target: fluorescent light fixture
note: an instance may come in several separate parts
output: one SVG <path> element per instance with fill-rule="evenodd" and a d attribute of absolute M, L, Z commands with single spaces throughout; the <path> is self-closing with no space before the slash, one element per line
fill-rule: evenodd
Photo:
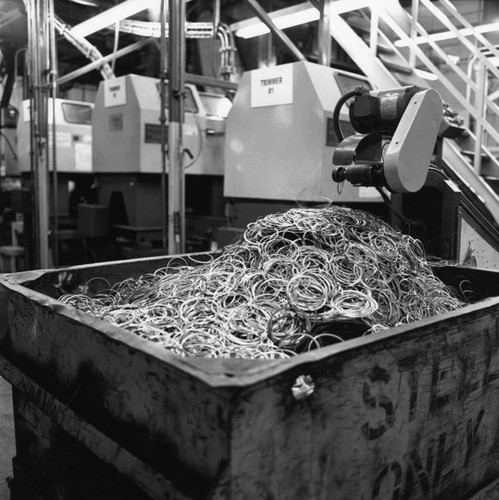
<path fill-rule="evenodd" d="M 127 18 L 144 10 L 154 7 L 161 0 L 126 0 L 126 1 L 115 6 L 75 26 L 71 29 L 71 33 L 77 37 L 86 37 L 92 34 L 115 24 L 121 20 Z"/>
<path fill-rule="evenodd" d="M 429 35 L 428 37 L 424 36 L 419 36 L 415 38 L 415 43 L 418 44 L 428 43 L 429 39 L 433 41 L 440 41 L 452 39 L 457 38 L 457 36 L 454 32 L 448 31 L 443 32 L 435 33 Z M 460 34 L 464 36 L 468 36 L 472 35 L 476 32 L 481 33 L 486 33 L 499 30 L 499 22 L 475 26 L 474 29 L 465 28 L 458 30 Z M 399 40 L 395 41 L 394 45 L 398 47 L 403 47 L 408 46 L 410 42 L 404 38 Z"/>
<path fill-rule="evenodd" d="M 320 15 L 320 11 L 312 6 L 307 2 L 301 4 L 271 12 L 268 14 L 277 28 L 283 29 L 319 20 Z M 254 17 L 237 23 L 232 24 L 230 28 L 238 37 L 245 38 L 250 38 L 269 33 L 269 28 L 256 17 Z M 337 0 L 331 4 L 331 11 L 339 14 L 367 7 L 372 3 L 368 0 Z"/>
<path fill-rule="evenodd" d="M 76 3 L 80 5 L 88 6 L 93 7 L 99 7 L 99 3 L 95 0 L 70 0 L 71 2 Z"/>
<path fill-rule="evenodd" d="M 438 80 L 438 77 L 434 74 L 428 71 L 419 69 L 416 68 L 414 71 L 416 74 L 418 76 L 422 78 L 430 81 L 434 81 Z"/>

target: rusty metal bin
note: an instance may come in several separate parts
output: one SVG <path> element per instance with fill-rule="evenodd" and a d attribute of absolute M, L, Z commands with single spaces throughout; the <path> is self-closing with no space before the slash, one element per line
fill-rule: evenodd
<path fill-rule="evenodd" d="M 499 498 L 499 272 L 459 267 L 445 267 L 434 270 L 450 286 L 468 279 L 481 299 L 456 311 L 306 353 L 287 360 L 253 361 L 176 357 L 148 341 L 55 300 L 61 271 L 35 271 L 2 276 L 1 282 L 7 291 L 9 327 L 0 340 L 0 374 L 13 385 L 16 430 L 15 491 L 29 499 L 211 499 L 338 500 Z M 112 283 L 162 267 L 171 259 L 164 257 L 74 267 L 66 270 L 77 284 L 97 275 Z M 298 376 L 309 375 L 316 385 L 312 395 L 296 400 L 291 391 Z"/>

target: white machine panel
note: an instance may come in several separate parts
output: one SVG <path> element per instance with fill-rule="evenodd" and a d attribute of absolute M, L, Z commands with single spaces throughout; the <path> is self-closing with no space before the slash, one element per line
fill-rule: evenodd
<path fill-rule="evenodd" d="M 358 202 L 381 201 L 377 190 L 355 187 L 347 183 L 339 189 L 331 177 L 333 153 L 337 142 L 332 119 L 335 105 L 342 95 L 358 86 L 371 87 L 365 77 L 309 62 L 299 62 L 245 72 L 242 76 L 237 93 L 227 120 L 226 147 L 225 154 L 226 166 L 224 192 L 226 197 L 274 200 L 309 201 Z M 340 116 L 346 128 L 348 120 L 346 112 Z"/>
<path fill-rule="evenodd" d="M 251 72 L 251 107 L 274 106 L 293 103 L 293 65 L 286 64 L 257 70 Z"/>
<path fill-rule="evenodd" d="M 48 118 L 49 126 L 48 147 L 51 155 L 52 151 L 52 140 L 53 108 L 55 107 L 56 141 L 56 159 L 57 171 L 62 173 L 85 172 L 92 172 L 92 127 L 91 123 L 93 104 L 85 102 L 56 98 L 54 107 L 50 98 L 48 105 Z M 31 115 L 30 110 L 30 101 L 26 100 L 22 103 L 17 127 L 18 147 L 18 167 L 21 173 L 31 171 L 30 154 L 31 147 L 30 130 Z M 49 169 L 52 170 L 52 162 L 49 162 Z"/>
<path fill-rule="evenodd" d="M 154 78 L 130 74 L 114 79 L 101 82 L 96 98 L 93 120 L 93 167 L 96 172 L 117 173 L 162 173 L 160 112 L 161 108 L 160 81 Z M 186 151 L 184 158 L 184 166 L 186 174 L 222 175 L 224 170 L 224 150 L 225 116 L 214 114 L 208 106 L 212 107 L 215 100 L 222 107 L 227 100 L 223 95 L 203 94 L 193 85 L 186 85 L 185 106 L 185 118 L 183 126 L 183 145 Z"/>

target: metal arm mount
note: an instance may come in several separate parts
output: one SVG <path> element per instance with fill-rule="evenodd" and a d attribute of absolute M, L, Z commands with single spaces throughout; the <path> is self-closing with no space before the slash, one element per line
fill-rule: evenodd
<path fill-rule="evenodd" d="M 443 105 L 439 94 L 433 89 L 422 90 L 413 86 L 383 91 L 368 91 L 364 89 L 357 89 L 354 94 L 354 101 L 350 107 L 350 120 L 357 133 L 345 139 L 338 137 L 340 142 L 333 155 L 333 168 L 332 177 L 335 182 L 348 181 L 355 185 L 366 186 L 385 186 L 393 192 L 415 192 L 422 188 L 425 182 L 438 133 L 442 121 Z"/>

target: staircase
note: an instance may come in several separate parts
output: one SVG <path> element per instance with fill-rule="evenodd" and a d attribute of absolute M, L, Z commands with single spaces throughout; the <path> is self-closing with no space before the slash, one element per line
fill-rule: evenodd
<path fill-rule="evenodd" d="M 453 180 L 473 194 L 476 202 L 489 216 L 495 226 L 499 228 L 499 197 L 493 186 L 499 186 L 499 162 L 494 152 L 499 152 L 499 106 L 495 101 L 499 96 L 499 90 L 492 91 L 495 82 L 499 82 L 499 49 L 490 43 L 480 30 L 474 29 L 449 0 L 413 0 L 410 12 L 402 8 L 399 2 L 379 0 L 370 3 L 370 7 L 364 7 L 341 14 L 330 12 L 331 35 L 365 74 L 375 88 L 389 88 L 404 85 L 417 85 L 424 88 L 433 87 L 440 93 L 444 102 L 457 111 L 464 120 L 462 133 L 454 138 L 445 138 L 442 150 L 443 166 Z M 444 49 L 447 37 L 454 37 L 453 47 L 458 47 L 461 61 L 467 61 L 466 68 Z M 421 78 L 424 74 L 436 76 L 436 80 L 432 81 Z M 425 42 L 425 51 L 421 48 Z M 428 25 L 432 28 L 431 36 Z"/>

